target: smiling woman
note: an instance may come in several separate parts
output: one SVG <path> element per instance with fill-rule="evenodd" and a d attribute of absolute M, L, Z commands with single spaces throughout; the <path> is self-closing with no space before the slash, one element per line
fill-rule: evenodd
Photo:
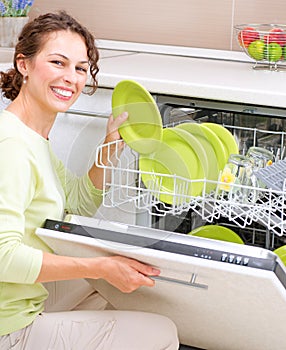
<path fill-rule="evenodd" d="M 44 46 L 37 56 L 32 59 L 27 59 L 25 55 L 21 54 L 17 55 L 17 68 L 19 72 L 24 78 L 24 83 L 18 96 L 15 100 L 15 103 L 7 108 L 10 111 L 22 110 L 20 118 L 25 121 L 28 126 L 37 131 L 45 138 L 48 138 L 48 134 L 51 127 L 50 123 L 54 121 L 57 112 L 65 112 L 76 101 L 86 84 L 88 65 L 88 60 L 86 48 L 84 40 L 77 34 L 69 31 L 51 33 Z M 39 119 L 42 119 L 43 130 L 39 130 Z M 70 42 L 73 42 L 73 52 L 70 51 Z M 27 108 L 22 105 L 27 103 L 32 107 Z"/>
<path fill-rule="evenodd" d="M 6 109 L 0 113 L 0 270 L 0 349 L 4 350 L 13 348 L 38 349 L 134 349 L 140 350 L 157 349 L 178 350 L 178 341 L 176 327 L 172 321 L 163 316 L 138 312 L 98 310 L 107 306 L 107 301 L 102 299 L 85 279 L 104 279 L 123 292 L 131 292 L 142 286 L 151 287 L 155 284 L 152 277 L 161 272 L 138 261 L 120 256 L 88 258 L 80 258 L 56 255 L 35 233 L 36 228 L 42 226 L 47 217 L 61 221 L 66 213 L 93 216 L 101 202 L 103 181 L 102 169 L 93 164 L 85 175 L 78 177 L 68 171 L 52 151 L 49 141 L 49 133 L 59 112 L 65 112 L 76 100 L 84 89 L 88 72 L 94 80 L 90 93 L 95 93 L 98 55 L 93 36 L 89 31 L 66 13 L 42 15 L 25 25 L 15 48 L 14 68 L 6 72 L 0 72 L 0 87 L 4 96 L 12 101 Z M 119 141 L 118 127 L 129 117 L 125 112 L 115 118 L 111 115 L 108 121 L 105 142 Z M 69 284 L 75 279 L 79 285 L 78 294 L 72 304 L 67 302 L 74 294 L 74 285 Z M 52 304 L 54 312 L 46 312 L 47 303 Z"/>

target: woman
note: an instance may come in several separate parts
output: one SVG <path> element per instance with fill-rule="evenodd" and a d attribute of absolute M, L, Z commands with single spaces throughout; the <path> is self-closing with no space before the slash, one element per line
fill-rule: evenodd
<path fill-rule="evenodd" d="M 65 112 L 75 101 L 83 90 L 89 72 L 94 81 L 91 93 L 95 92 L 98 54 L 93 36 L 74 19 L 64 12 L 57 14 L 48 14 L 40 16 L 25 26 L 19 38 L 14 57 L 14 69 L 1 73 L 0 87 L 4 96 L 12 101 L 0 115 L 0 284 L 0 349 L 75 349 L 120 349 L 124 350 L 177 349 L 178 343 L 175 326 L 170 320 L 162 316 L 137 312 L 81 310 L 44 313 L 44 303 L 49 295 L 43 283 L 53 281 L 72 280 L 85 278 L 94 279 L 102 278 L 124 292 L 130 292 L 142 286 L 153 286 L 154 282 L 151 277 L 159 274 L 158 270 L 134 260 L 118 256 L 112 257 L 80 258 L 57 256 L 35 235 L 35 228 L 42 226 L 45 218 L 62 219 L 65 212 L 71 212 L 82 215 L 92 215 L 101 203 L 102 171 L 94 165 L 84 177 L 76 178 L 70 174 L 52 152 L 48 137 L 58 112 Z M 128 118 L 124 113 L 115 120 L 109 117 L 105 143 L 119 139 L 118 126 Z"/>

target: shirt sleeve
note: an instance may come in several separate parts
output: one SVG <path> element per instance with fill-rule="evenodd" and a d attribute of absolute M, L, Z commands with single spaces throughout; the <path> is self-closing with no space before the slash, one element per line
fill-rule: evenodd
<path fill-rule="evenodd" d="M 42 251 L 28 246 L 23 243 L 23 239 L 25 231 L 25 220 L 24 213 L 29 204 L 32 199 L 35 189 L 36 179 L 33 158 L 29 151 L 22 142 L 13 138 L 8 138 L 0 142 L 0 267 L 0 281 L 12 283 L 34 283 L 40 271 L 42 263 Z"/>
<path fill-rule="evenodd" d="M 60 180 L 65 193 L 66 199 L 66 207 L 65 209 L 67 213 L 80 215 L 89 217 L 94 215 L 101 204 L 102 200 L 103 191 L 96 188 L 93 184 L 88 175 L 88 174 L 79 177 L 70 172 L 56 156 L 51 150 L 52 160 L 54 164 L 55 168 Z"/>

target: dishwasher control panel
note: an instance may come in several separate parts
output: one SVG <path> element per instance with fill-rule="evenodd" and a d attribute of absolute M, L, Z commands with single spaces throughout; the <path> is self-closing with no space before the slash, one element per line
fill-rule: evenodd
<path fill-rule="evenodd" d="M 250 258 L 248 257 L 238 256 L 231 254 L 223 253 L 221 259 L 221 261 L 225 262 L 234 263 L 240 265 L 248 266 Z"/>
<path fill-rule="evenodd" d="M 196 257 L 209 260 L 220 261 L 226 263 L 244 266 L 256 268 L 260 268 L 270 270 L 274 269 L 273 259 L 261 258 L 248 255 L 239 254 L 235 254 L 231 252 L 215 250 L 211 249 L 201 248 L 196 247 L 194 250 L 193 256 Z"/>

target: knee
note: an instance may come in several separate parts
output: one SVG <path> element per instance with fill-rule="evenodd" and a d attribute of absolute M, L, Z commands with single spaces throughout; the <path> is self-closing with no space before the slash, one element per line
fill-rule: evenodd
<path fill-rule="evenodd" d="M 179 348 L 179 342 L 177 328 L 175 324 L 172 320 L 165 316 L 157 315 L 156 326 L 157 331 L 158 329 L 158 335 L 157 333 L 159 344 L 161 345 L 157 348 L 159 349 L 166 350 L 178 350 Z"/>

